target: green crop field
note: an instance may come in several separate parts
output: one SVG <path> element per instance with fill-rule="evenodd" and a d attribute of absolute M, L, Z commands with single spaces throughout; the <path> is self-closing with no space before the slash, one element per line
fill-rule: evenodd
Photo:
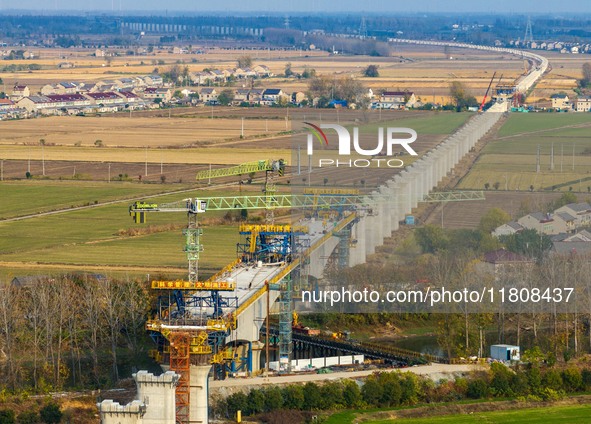
<path fill-rule="evenodd" d="M 576 125 L 591 125 L 591 115 L 583 113 L 527 113 L 529 114 L 513 113 L 508 121 L 499 132 L 499 137 L 509 136 L 526 133 L 563 127 L 570 127 Z"/>
<path fill-rule="evenodd" d="M 95 182 L 53 181 L 44 180 L 40 181 L 8 181 L 0 184 L 0 219 L 32 214 L 72 207 L 88 205 L 97 202 L 103 202 L 134 197 L 141 197 L 158 193 L 185 188 L 185 186 L 166 186 L 151 184 L 142 184 L 123 182 L 114 182 L 110 183 Z"/>
<path fill-rule="evenodd" d="M 439 112 L 432 115 L 423 117 L 419 116 L 403 118 L 394 120 L 383 121 L 378 123 L 366 125 L 363 126 L 362 132 L 375 132 L 380 127 L 389 127 L 387 126 L 410 128 L 415 130 L 419 135 L 424 134 L 450 134 L 465 122 L 473 113 Z"/>
<path fill-rule="evenodd" d="M 491 190 L 497 182 L 500 190 L 530 190 L 531 186 L 536 190 L 550 190 L 554 185 L 557 190 L 572 190 L 577 192 L 588 193 L 591 189 L 591 181 L 587 180 L 591 175 L 591 114 L 557 114 L 545 113 L 543 114 L 513 114 L 500 130 L 496 139 L 489 142 L 467 176 L 460 181 L 459 188 L 466 189 L 483 189 L 488 182 Z M 538 147 L 540 154 L 540 173 L 537 172 L 537 159 Z M 552 150 L 554 154 L 552 167 Z"/>
<path fill-rule="evenodd" d="M 151 269 L 160 272 L 169 268 L 177 276 L 186 266 L 182 229 L 186 224 L 186 213 L 149 213 L 147 224 L 135 224 L 128 213 L 128 205 L 134 200 L 157 192 L 187 188 L 183 186 L 74 182 L 37 181 L 32 184 L 28 181 L 2 185 L 11 203 L 23 202 L 28 196 L 39 196 L 40 202 L 28 202 L 28 207 L 21 206 L 10 208 L 2 201 L 3 216 L 33 215 L 44 210 L 66 208 L 60 213 L 21 220 L 0 222 L 0 276 L 9 277 L 33 273 L 33 269 L 52 269 L 54 273 L 63 270 L 84 268 L 93 269 L 129 269 L 141 274 Z M 206 248 L 201 256 L 200 267 L 208 276 L 235 258 L 235 246 L 238 239 L 237 227 L 233 226 L 211 226 L 210 222 L 219 222 L 226 211 L 211 211 L 199 217 L 205 225 L 202 241 Z M 152 198 L 155 202 L 166 203 L 197 195 L 197 188 L 195 193 L 182 193 L 162 194 Z M 98 206 L 80 210 L 68 210 L 71 204 L 94 203 L 94 199 L 100 202 Z M 204 197 L 236 194 L 229 191 L 209 191 L 202 191 Z M 105 201 L 122 198 L 129 198 L 113 204 L 101 205 Z"/>
<path fill-rule="evenodd" d="M 368 424 L 388 424 L 392 423 L 417 424 L 477 424 L 484 423 L 507 424 L 560 424 L 567 423 L 571 424 L 580 423 L 588 423 L 591 416 L 591 405 L 577 405 L 575 406 L 561 406 L 493 412 L 477 412 L 461 415 L 454 415 L 416 419 L 406 419 L 398 418 L 394 420 L 363 421 Z"/>

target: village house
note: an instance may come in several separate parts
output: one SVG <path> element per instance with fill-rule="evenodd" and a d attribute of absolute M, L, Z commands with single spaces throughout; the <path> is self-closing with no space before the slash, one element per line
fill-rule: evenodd
<path fill-rule="evenodd" d="M 497 250 L 485 253 L 481 262 L 478 267 L 493 276 L 496 281 L 502 279 L 504 275 L 508 274 L 517 269 L 527 269 L 533 267 L 536 261 L 532 259 L 520 254 L 503 249 L 499 249 Z"/>
<path fill-rule="evenodd" d="M 242 78 L 254 78 L 258 77 L 258 76 L 257 72 L 252 69 L 247 67 L 248 68 L 241 69 L 239 73 L 239 77 Z"/>
<path fill-rule="evenodd" d="M 304 92 L 298 91 L 297 92 L 293 92 L 291 95 L 291 102 L 294 104 L 298 105 L 305 101 L 307 98 L 306 94 Z"/>
<path fill-rule="evenodd" d="M 118 91 L 129 91 L 133 90 L 136 86 L 135 81 L 133 78 L 121 78 L 114 81 Z"/>
<path fill-rule="evenodd" d="M 225 78 L 223 79 L 228 80 L 235 77 L 235 69 L 229 68 L 222 70 L 224 77 Z"/>
<path fill-rule="evenodd" d="M 17 101 L 21 99 L 30 95 L 30 91 L 29 86 L 16 84 L 13 88 L 12 93 L 9 97 L 10 97 L 10 99 L 16 102 Z"/>
<path fill-rule="evenodd" d="M 209 71 L 215 81 L 225 81 L 226 77 L 225 78 L 224 72 L 218 69 L 213 69 Z"/>
<path fill-rule="evenodd" d="M 169 102 L 172 97 L 172 93 L 170 89 L 161 87 L 155 88 L 149 87 L 144 90 L 143 95 L 144 99 L 148 99 L 152 100 L 161 99 L 162 102 Z"/>
<path fill-rule="evenodd" d="M 493 231 L 492 235 L 496 237 L 515 234 L 523 231 L 524 227 L 515 221 L 511 221 L 498 227 Z"/>
<path fill-rule="evenodd" d="M 265 65 L 255 65 L 252 69 L 256 74 L 257 76 L 261 78 L 265 78 L 273 76 L 273 74 L 269 68 Z"/>
<path fill-rule="evenodd" d="M 560 111 L 570 109 L 570 103 L 568 95 L 565 93 L 559 93 L 551 95 L 552 107 L 553 108 Z"/>
<path fill-rule="evenodd" d="M 275 88 L 270 88 L 264 90 L 261 101 L 260 103 L 264 105 L 273 105 L 279 103 L 283 99 L 287 97 L 281 89 Z"/>
<path fill-rule="evenodd" d="M 203 102 L 217 102 L 219 92 L 218 94 L 217 90 L 213 87 L 205 87 L 201 89 L 200 93 L 200 97 Z"/>
<path fill-rule="evenodd" d="M 546 214 L 541 212 L 535 212 L 527 215 L 518 219 L 518 224 L 527 229 L 533 229 L 540 233 L 547 234 L 556 234 L 561 231 L 555 231 L 554 226 L 555 223 L 550 214 Z"/>
<path fill-rule="evenodd" d="M 557 209 L 555 212 L 556 214 L 565 212 L 574 217 L 576 221 L 575 224 L 576 228 L 578 228 L 591 225 L 591 205 L 588 203 L 571 203 Z"/>
<path fill-rule="evenodd" d="M 92 105 L 92 101 L 87 97 L 77 93 L 72 94 L 56 94 L 44 96 L 30 96 L 22 99 L 16 104 L 20 107 L 26 109 L 29 113 L 52 114 L 58 114 L 67 113 L 73 110 L 79 110 L 90 107 Z"/>
<path fill-rule="evenodd" d="M 48 110 L 55 108 L 55 106 L 47 96 L 34 95 L 22 98 L 16 102 L 18 107 L 26 109 L 30 113 L 38 113 L 49 114 Z"/>
<path fill-rule="evenodd" d="M 591 110 L 591 96 L 584 96 L 577 98 L 575 105 L 575 111 L 578 112 L 590 112 Z"/>
<path fill-rule="evenodd" d="M 554 231 L 560 233 L 574 233 L 576 230 L 576 218 L 570 214 L 566 212 L 556 212 L 553 216 L 555 222 Z"/>
<path fill-rule="evenodd" d="M 193 85 L 204 85 L 208 83 L 206 82 L 213 80 L 213 76 L 206 72 L 195 72 L 189 74 L 189 77 Z"/>
<path fill-rule="evenodd" d="M 156 74 L 151 74 L 153 75 L 148 75 L 143 77 L 144 84 L 148 87 L 161 87 L 165 84 L 161 76 Z"/>
<path fill-rule="evenodd" d="M 581 254 L 586 255 L 591 254 L 591 242 L 583 241 L 559 241 L 553 243 L 550 253 L 554 255 L 572 255 Z"/>
<path fill-rule="evenodd" d="M 240 88 L 235 91 L 234 99 L 234 103 L 238 104 L 247 102 L 249 101 L 249 97 L 250 89 L 246 88 Z"/>
<path fill-rule="evenodd" d="M 0 98 L 0 111 L 6 111 L 10 110 L 15 109 L 17 108 L 16 104 L 11 100 L 7 98 Z"/>
<path fill-rule="evenodd" d="M 92 104 L 97 106 L 97 110 L 101 112 L 105 112 L 116 111 L 120 107 L 124 107 L 125 102 L 122 97 L 118 95 L 114 92 L 97 92 L 93 93 L 88 93 L 84 95 L 90 99 Z"/>
<path fill-rule="evenodd" d="M 416 96 L 413 92 L 404 91 L 384 91 L 380 97 L 379 102 L 374 106 L 375 108 L 392 109 L 403 109 L 413 107 L 417 101 Z"/>
<path fill-rule="evenodd" d="M 125 103 L 124 107 L 128 109 L 132 109 L 132 110 L 140 108 L 145 106 L 143 99 L 136 94 L 130 91 L 120 91 L 115 93 L 122 98 Z"/>
<path fill-rule="evenodd" d="M 53 94 L 58 94 L 59 90 L 57 84 L 46 84 L 41 88 L 40 93 L 41 94 L 45 96 Z"/>
<path fill-rule="evenodd" d="M 254 104 L 261 104 L 263 98 L 263 94 L 265 91 L 265 89 L 258 88 L 254 88 L 250 90 L 249 95 L 249 103 Z"/>

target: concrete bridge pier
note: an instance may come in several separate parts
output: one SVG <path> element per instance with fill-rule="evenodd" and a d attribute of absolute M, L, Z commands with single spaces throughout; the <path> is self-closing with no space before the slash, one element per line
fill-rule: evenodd
<path fill-rule="evenodd" d="M 366 246 L 366 253 L 367 255 L 375 253 L 375 237 L 374 228 L 377 224 L 376 216 L 377 212 L 376 207 L 370 199 L 369 202 L 371 209 L 365 218 L 366 224 L 365 228 Z"/>
<path fill-rule="evenodd" d="M 353 229 L 352 233 L 356 241 L 349 251 L 349 260 L 350 266 L 354 266 L 360 264 L 365 263 L 366 259 L 366 221 L 364 216 L 360 216 L 359 220 L 355 223 Z"/>
<path fill-rule="evenodd" d="M 251 345 L 251 370 L 252 370 L 251 374 L 256 374 L 261 369 L 260 365 L 261 361 L 261 356 L 262 352 L 265 348 L 265 344 L 259 341 L 253 341 Z"/>
<path fill-rule="evenodd" d="M 203 365 L 191 365 L 190 370 L 190 410 L 189 419 L 191 424 L 195 423 L 204 424 L 208 424 L 208 375 L 211 368 L 211 364 L 207 364 Z"/>
<path fill-rule="evenodd" d="M 383 237 L 390 237 L 392 233 L 392 216 L 396 215 L 396 211 L 391 206 L 388 201 L 391 195 L 391 191 L 387 185 L 379 186 L 379 192 L 380 196 L 379 201 L 380 205 L 380 209 L 384 217 L 381 220 L 383 227 Z"/>

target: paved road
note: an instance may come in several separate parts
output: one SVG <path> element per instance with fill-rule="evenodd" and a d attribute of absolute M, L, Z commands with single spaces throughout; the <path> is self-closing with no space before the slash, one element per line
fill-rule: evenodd
<path fill-rule="evenodd" d="M 327 374 L 305 374 L 285 376 L 246 378 L 228 379 L 209 382 L 209 388 L 237 387 L 248 386 L 285 384 L 296 383 L 303 383 L 317 381 L 335 380 L 349 378 L 359 378 L 366 377 L 377 371 L 375 370 L 363 370 L 365 371 L 342 372 L 338 372 Z M 406 368 L 394 368 L 390 370 L 399 370 L 403 372 L 409 371 L 419 375 L 430 376 L 437 380 L 443 378 L 443 374 L 466 372 L 475 371 L 483 369 L 481 365 L 465 364 L 433 364 Z M 389 371 L 389 369 L 380 369 L 380 371 Z"/>

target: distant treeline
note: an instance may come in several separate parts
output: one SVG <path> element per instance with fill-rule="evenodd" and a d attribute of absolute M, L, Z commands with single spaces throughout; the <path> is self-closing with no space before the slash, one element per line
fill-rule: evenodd
<path fill-rule="evenodd" d="M 441 39 L 489 43 L 498 39 L 505 42 L 511 39 L 523 38 L 527 17 L 519 15 L 467 15 L 459 16 L 429 15 L 377 15 L 369 13 L 364 17 L 357 15 L 337 15 L 317 14 L 288 16 L 273 15 L 259 16 L 226 16 L 220 15 L 198 16 L 36 16 L 20 15 L 16 16 L 4 15 L 0 16 L 0 36 L 15 39 L 31 39 L 41 35 L 114 35 L 121 34 L 121 22 L 178 25 L 182 25 L 188 28 L 178 35 L 180 39 L 199 34 L 203 27 L 212 26 L 234 28 L 239 27 L 265 29 L 273 28 L 294 30 L 300 32 L 318 32 L 357 35 L 365 35 L 382 39 L 392 37 Z M 534 38 L 540 40 L 581 41 L 591 38 L 591 31 L 585 29 L 591 27 L 591 18 L 583 16 L 576 16 L 557 18 L 539 16 L 532 19 Z"/>

